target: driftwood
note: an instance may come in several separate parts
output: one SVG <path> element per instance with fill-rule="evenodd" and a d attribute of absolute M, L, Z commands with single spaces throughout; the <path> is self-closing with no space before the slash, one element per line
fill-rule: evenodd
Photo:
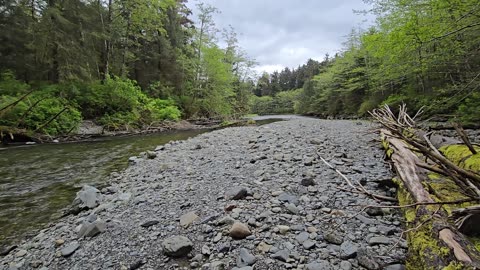
<path fill-rule="evenodd" d="M 480 192 L 479 188 L 480 178 L 477 174 L 459 167 L 444 157 L 430 141 L 428 133 L 423 133 L 416 128 L 414 117 L 410 117 L 406 112 L 406 106 L 401 106 L 399 116 L 394 115 L 388 107 L 371 112 L 372 116 L 382 124 L 381 134 L 384 145 L 396 171 L 400 179 L 399 186 L 399 200 L 401 205 L 410 207 L 405 212 L 408 228 L 405 232 L 409 243 L 409 257 L 407 261 L 407 266 L 412 269 L 442 269 L 446 267 L 460 267 L 464 269 L 480 269 L 480 254 L 476 248 L 462 232 L 449 222 L 448 213 L 433 198 L 424 185 L 428 177 L 427 172 L 434 167 L 435 171 L 452 178 L 458 186 L 463 189 L 468 196 L 465 200 L 478 200 Z M 473 214 L 464 219 L 464 228 L 471 227 L 471 221 L 475 221 Z M 457 217 L 465 217 L 464 213 L 459 212 Z"/>

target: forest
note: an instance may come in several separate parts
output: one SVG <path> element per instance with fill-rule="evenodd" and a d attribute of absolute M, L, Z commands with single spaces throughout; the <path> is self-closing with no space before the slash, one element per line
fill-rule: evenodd
<path fill-rule="evenodd" d="M 250 69 L 253 63 L 238 46 L 237 36 L 233 29 L 217 30 L 212 16 L 219 10 L 208 5 L 198 4 L 199 14 L 194 22 L 184 0 L 112 0 L 106 1 L 54 0 L 37 0 L 27 1 L 5 0 L 0 3 L 0 125 L 3 132 L 21 130 L 52 135 L 67 134 L 75 130 L 83 119 L 91 119 L 110 130 L 122 130 L 140 128 L 167 120 L 198 117 L 213 118 L 233 117 L 248 113 L 248 98 L 254 82 L 250 77 Z M 227 45 L 222 48 L 218 45 L 221 41 Z"/>
<path fill-rule="evenodd" d="M 233 28 L 217 29 L 214 20 L 217 8 L 203 4 L 198 5 L 199 14 L 194 18 L 185 0 L 110 0 L 106 1 L 54 0 L 1 0 L 0 5 L 0 130 L 4 133 L 19 131 L 53 135 L 68 134 L 74 131 L 84 119 L 92 120 L 110 130 L 140 129 L 167 120 L 173 121 L 198 118 L 219 119 L 237 118 L 249 113 L 267 114 L 280 113 L 294 113 L 324 117 L 366 117 L 369 111 L 383 104 L 395 106 L 405 103 L 413 110 L 423 107 L 427 116 L 454 118 L 465 123 L 479 123 L 480 113 L 480 4 L 473 0 L 365 0 L 373 8 L 365 11 L 375 15 L 376 23 L 368 29 L 353 29 L 340 52 L 318 61 L 310 59 L 303 65 L 255 77 L 252 68 L 256 64 L 239 46 L 237 34 Z"/>
<path fill-rule="evenodd" d="M 387 103 L 394 109 L 404 102 L 412 111 L 424 108 L 426 116 L 435 116 L 439 119 L 453 119 L 469 124 L 479 124 L 480 117 L 480 2 L 473 0 L 367 0 L 373 6 L 371 12 L 375 14 L 377 19 L 375 25 L 366 30 L 353 29 L 344 44 L 343 50 L 332 57 L 326 55 L 321 63 L 311 59 L 304 65 L 292 70 L 288 69 L 261 76 L 255 90 L 256 97 L 252 109 L 258 113 L 270 112 L 275 113 L 291 112 L 326 117 L 365 117 L 370 110 Z"/>

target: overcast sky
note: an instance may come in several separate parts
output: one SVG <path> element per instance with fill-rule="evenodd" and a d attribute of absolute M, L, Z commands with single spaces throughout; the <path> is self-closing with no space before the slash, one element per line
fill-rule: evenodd
<path fill-rule="evenodd" d="M 203 0 L 203 2 L 218 8 L 221 13 L 215 15 L 215 21 L 217 28 L 222 29 L 231 25 L 239 35 L 240 46 L 245 50 L 250 57 L 255 59 L 258 63 L 256 70 L 270 72 L 288 67 L 293 68 L 304 63 L 310 58 L 317 60 L 322 60 L 327 52 L 331 55 L 341 50 L 343 42 L 353 27 L 367 28 L 373 18 L 355 14 L 352 10 L 363 10 L 369 8 L 360 0 L 215 0 Z M 194 19 L 197 15 L 195 5 L 200 1 L 196 0 L 190 0 L 188 5 L 192 10 Z"/>

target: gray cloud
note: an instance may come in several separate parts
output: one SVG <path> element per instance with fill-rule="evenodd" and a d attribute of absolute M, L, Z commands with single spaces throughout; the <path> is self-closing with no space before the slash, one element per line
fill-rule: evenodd
<path fill-rule="evenodd" d="M 215 22 L 218 28 L 222 29 L 231 25 L 239 35 L 240 46 L 253 58 L 260 64 L 257 70 L 261 71 L 265 70 L 280 69 L 284 67 L 296 67 L 306 62 L 308 58 L 321 60 L 327 52 L 331 55 L 341 50 L 342 44 L 353 27 L 367 28 L 373 18 L 354 14 L 353 10 L 363 10 L 369 8 L 360 0 L 342 0 L 330 1 L 308 0 L 297 1 L 279 0 L 203 0 L 202 2 L 217 7 L 221 13 L 215 15 Z M 195 1 L 190 1 L 188 5 L 196 15 Z"/>

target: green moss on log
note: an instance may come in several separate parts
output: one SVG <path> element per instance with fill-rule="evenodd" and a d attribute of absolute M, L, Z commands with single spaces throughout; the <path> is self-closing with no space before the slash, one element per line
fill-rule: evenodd
<path fill-rule="evenodd" d="M 474 146 L 474 147 L 478 154 L 473 155 L 466 145 L 450 145 L 448 146 L 444 146 L 439 149 L 445 156 L 447 158 L 461 167 L 470 170 L 480 172 L 480 146 Z"/>

